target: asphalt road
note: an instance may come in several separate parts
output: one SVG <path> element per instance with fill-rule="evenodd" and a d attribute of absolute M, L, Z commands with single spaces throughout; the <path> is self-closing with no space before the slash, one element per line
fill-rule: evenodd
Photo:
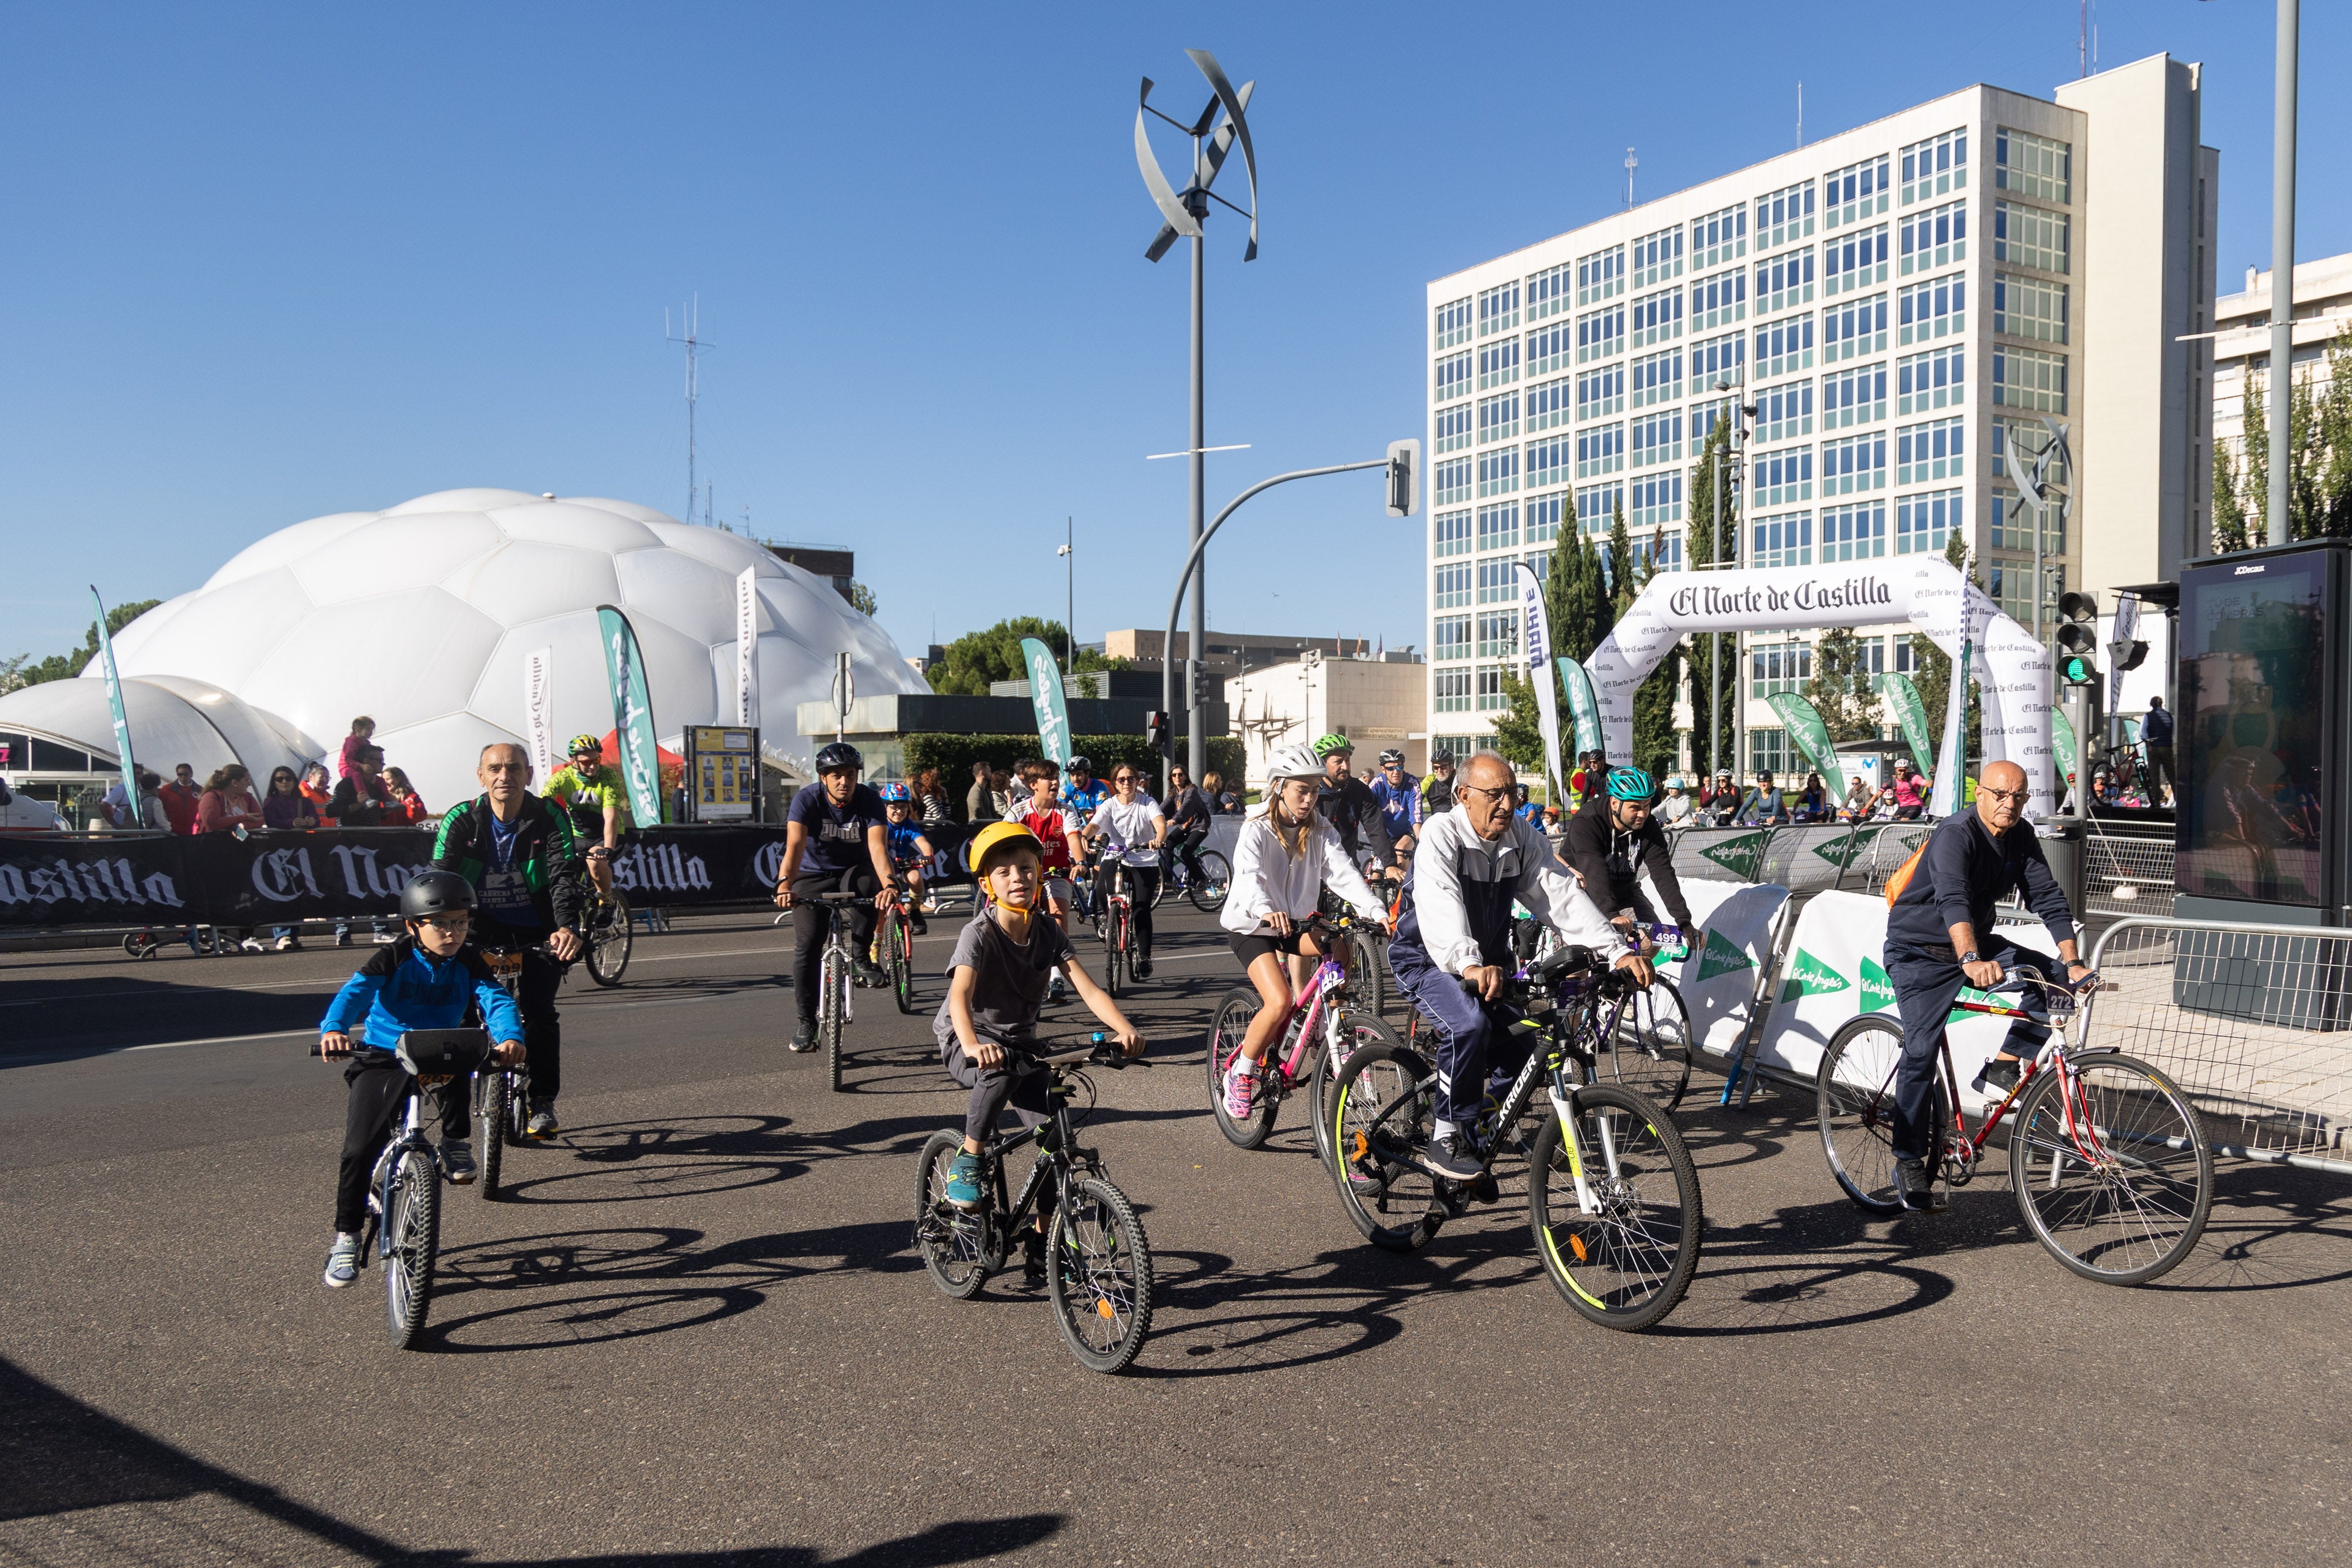
<path fill-rule="evenodd" d="M 2228 1164 L 2200 1254 L 2153 1289 L 2116 1291 L 2066 1275 L 2024 1234 L 2002 1178 L 1972 1186 L 1941 1218 L 1865 1223 L 1830 1183 L 1802 1103 L 1767 1093 L 1743 1113 L 1686 1112 L 1709 1211 L 1706 1257 L 1689 1298 L 1657 1333 L 1610 1334 L 1569 1312 L 1534 1263 L 1517 1187 L 1406 1260 L 1360 1244 L 1292 1117 L 1265 1152 L 1231 1148 L 1206 1111 L 1199 1038 L 1212 1003 L 1239 978 L 1207 919 L 1167 915 L 1159 974 L 1136 1006 L 1157 1070 L 1107 1075 L 1093 1139 L 1143 1215 L 1160 1269 L 1155 1334 L 1127 1376 L 1082 1372 L 1018 1276 L 962 1304 L 934 1291 L 909 1244 L 914 1150 L 961 1111 L 929 1046 L 929 1023 L 863 993 L 848 1092 L 826 1092 L 816 1058 L 788 1056 L 784 934 L 713 918 L 641 943 L 623 988 L 566 990 L 566 1133 L 554 1146 L 509 1154 L 510 1202 L 447 1194 L 442 1285 L 421 1353 L 387 1346 L 379 1274 L 340 1294 L 320 1289 L 343 1090 L 305 1047 L 354 952 L 207 960 L 76 954 L 0 958 L 0 1563 L 1195 1563 L 1684 1564 L 2340 1562 L 2347 1546 L 2352 1185 Z M 952 931 L 940 921 L 919 954 L 943 962 Z"/>

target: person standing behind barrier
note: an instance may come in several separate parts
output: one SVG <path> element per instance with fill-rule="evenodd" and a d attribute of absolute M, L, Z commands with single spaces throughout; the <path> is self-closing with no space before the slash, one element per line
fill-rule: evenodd
<path fill-rule="evenodd" d="M 912 789 L 917 813 L 926 832 L 947 826 L 953 820 L 950 803 L 937 770 L 926 768 L 918 773 L 913 782 Z"/>
<path fill-rule="evenodd" d="M 314 807 L 303 792 L 292 768 L 281 766 L 272 770 L 268 791 L 261 800 L 263 818 L 272 832 L 314 830 L 320 823 Z M 282 952 L 301 950 L 293 926 L 282 925 L 273 928 L 269 936 L 275 951 Z"/>
<path fill-rule="evenodd" d="M 241 764 L 231 763 L 216 770 L 207 781 L 199 803 L 195 828 L 198 833 L 229 833 L 242 838 L 251 831 L 268 826 L 258 800 L 252 791 L 250 775 Z M 222 927 L 222 936 L 237 941 L 246 952 L 261 953 L 265 948 L 247 927 L 233 933 Z"/>
<path fill-rule="evenodd" d="M 967 795 L 967 822 L 975 827 L 1000 820 L 1001 813 L 996 805 L 992 785 L 992 768 L 987 761 L 975 761 L 972 765 L 973 782 Z"/>
<path fill-rule="evenodd" d="M 1894 800 L 1898 820 L 1916 820 L 1922 814 L 1927 800 L 1928 785 L 1907 761 L 1899 760 L 1895 764 Z"/>
<path fill-rule="evenodd" d="M 422 825 L 433 821 L 425 806 L 402 769 L 391 768 L 384 770 L 384 779 L 394 804 L 384 819 L 388 825 Z"/>
<path fill-rule="evenodd" d="M 193 766 L 183 761 L 175 766 L 173 781 L 158 790 L 172 832 L 185 835 L 195 832 L 196 815 L 203 791 L 196 782 Z"/>
<path fill-rule="evenodd" d="M 1864 779 L 1857 774 L 1851 781 L 1841 809 L 1842 820 L 1851 822 L 1864 821 L 1871 810 L 1874 797 Z"/>
<path fill-rule="evenodd" d="M 1685 782 L 1680 774 L 1669 776 L 1665 783 L 1665 796 L 1659 803 L 1654 814 L 1661 828 L 1669 829 L 1682 826 L 1693 820 L 1694 804 L 1686 790 Z"/>
<path fill-rule="evenodd" d="M 1756 775 L 1756 784 L 1743 798 L 1736 819 L 1742 825 L 1767 826 L 1787 825 L 1790 819 L 1784 797 L 1769 770 L 1759 770 Z"/>
<path fill-rule="evenodd" d="M 2147 788 L 2148 804 L 2176 803 L 2174 763 L 2175 720 L 2160 696 L 2151 696 L 2149 707 L 2141 723 L 2141 737 L 2146 747 L 2148 772 Z M 2158 793 L 2159 782 L 2163 792 L 2160 798 Z"/>
<path fill-rule="evenodd" d="M 1989 989 L 2011 967 L 2028 967 L 2049 980 L 2057 978 L 2047 956 L 2008 941 L 1993 925 L 1995 904 L 2015 890 L 2057 943 L 2069 984 L 2078 984 L 2089 970 L 2077 959 L 2077 926 L 2033 831 L 2022 822 L 2030 789 L 2023 769 L 2010 761 L 1987 764 L 1975 806 L 1938 823 L 1919 852 L 1892 881 L 1885 956 L 1904 1030 L 1901 1061 L 1897 1068 L 1891 1143 L 1896 1164 L 1897 1197 L 1906 1208 L 1937 1210 L 1944 1206 L 1932 1189 L 1925 1162 L 1934 1134 L 1937 1055 L 1948 1016 L 1964 984 Z M 2049 1037 L 2047 1004 L 2039 988 L 2029 986 L 2018 1004 L 2029 1016 L 2013 1023 L 2000 1051 L 1972 1081 L 1978 1092 L 1998 1097 L 2018 1082 L 2021 1059 L 2037 1052 Z"/>

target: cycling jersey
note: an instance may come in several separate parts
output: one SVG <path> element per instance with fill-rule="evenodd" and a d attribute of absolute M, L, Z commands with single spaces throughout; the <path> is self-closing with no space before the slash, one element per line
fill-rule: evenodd
<path fill-rule="evenodd" d="M 1318 810 L 1338 830 L 1342 846 L 1350 855 L 1360 855 L 1369 850 L 1383 867 L 1395 863 L 1394 842 L 1388 830 L 1381 804 L 1366 783 L 1351 777 L 1336 786 L 1327 779 L 1322 785 Z"/>
<path fill-rule="evenodd" d="M 628 823 L 628 796 L 618 768 L 602 764 L 583 770 L 572 764 L 557 770 L 548 779 L 543 797 L 563 806 L 581 832 L 592 835 L 594 842 L 601 843 L 604 813 L 608 806 L 616 810 L 616 830 L 625 831 Z"/>
<path fill-rule="evenodd" d="M 1410 774 L 1402 774 L 1401 782 L 1391 785 L 1383 772 L 1369 781 L 1370 790 L 1382 810 L 1385 826 L 1392 841 L 1417 831 L 1423 821 L 1424 805 L 1419 780 Z"/>
<path fill-rule="evenodd" d="M 1664 831 L 1654 818 L 1631 832 L 1617 827 L 1612 816 L 1610 799 L 1604 794 L 1591 797 L 1567 821 L 1561 854 L 1582 879 L 1588 895 L 1610 915 L 1631 907 L 1643 921 L 1656 924 L 1656 913 L 1639 888 L 1639 873 L 1646 869 L 1675 924 L 1695 931 L 1696 925 L 1673 866 L 1673 858 Z"/>
<path fill-rule="evenodd" d="M 890 858 L 895 865 L 908 865 L 927 860 L 919 845 L 925 837 L 920 824 L 911 821 L 886 824 Z"/>
<path fill-rule="evenodd" d="M 1076 828 L 1084 827 L 1111 794 L 1109 787 L 1099 779 L 1093 779 L 1083 789 L 1066 784 L 1061 790 L 1058 798 L 1063 811 Z"/>
<path fill-rule="evenodd" d="M 1442 778 L 1433 772 L 1423 779 L 1420 789 L 1423 800 L 1423 821 L 1452 809 L 1454 803 L 1454 779 L 1450 776 Z"/>

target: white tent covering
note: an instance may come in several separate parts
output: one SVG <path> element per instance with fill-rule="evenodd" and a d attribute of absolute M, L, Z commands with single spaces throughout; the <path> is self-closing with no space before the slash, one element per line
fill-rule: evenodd
<path fill-rule="evenodd" d="M 249 717 L 214 727 L 216 740 L 262 778 L 289 748 L 314 757 L 331 753 L 359 714 L 377 720 L 376 739 L 436 810 L 478 789 L 473 768 L 482 744 L 523 738 L 523 664 L 530 652 L 551 647 L 556 740 L 614 727 L 594 610 L 608 602 L 626 612 L 642 645 L 658 732 L 734 719 L 735 578 L 746 566 L 757 572 L 759 703 L 763 744 L 808 751 L 797 730 L 797 705 L 825 697 L 835 653 L 849 651 L 860 695 L 929 691 L 887 634 L 822 580 L 749 540 L 621 500 L 542 497 L 499 488 L 431 494 L 380 512 L 341 513 L 294 524 L 247 545 L 198 589 L 152 609 L 113 638 L 127 691 L 143 683 L 156 696 L 130 698 L 133 749 L 143 764 L 204 760 L 173 750 L 198 742 L 191 716 L 163 720 L 166 695 L 209 715 L 236 708 Z M 100 677 L 94 668 L 80 678 L 0 696 L 0 727 L 34 729 L 110 756 L 114 750 Z M 25 716 L 71 713 L 70 734 Z"/>
<path fill-rule="evenodd" d="M 137 762 L 169 779 L 178 762 L 191 763 L 200 780 L 232 760 L 241 761 L 262 780 L 279 764 L 299 766 L 304 756 L 317 750 L 302 737 L 220 689 L 179 676 L 124 680 L 125 708 Z M 92 754 L 112 766 L 116 759 L 112 722 L 102 680 L 66 680 L 26 687 L 0 698 L 0 729 L 25 731 Z"/>

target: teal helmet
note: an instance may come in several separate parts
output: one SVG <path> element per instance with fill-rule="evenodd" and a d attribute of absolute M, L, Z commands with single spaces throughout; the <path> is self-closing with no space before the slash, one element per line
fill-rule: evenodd
<path fill-rule="evenodd" d="M 1608 793 L 1612 799 L 1647 804 L 1654 797 L 1657 789 L 1654 780 L 1647 771 L 1636 767 L 1623 767 L 1612 769 L 1608 776 Z"/>

